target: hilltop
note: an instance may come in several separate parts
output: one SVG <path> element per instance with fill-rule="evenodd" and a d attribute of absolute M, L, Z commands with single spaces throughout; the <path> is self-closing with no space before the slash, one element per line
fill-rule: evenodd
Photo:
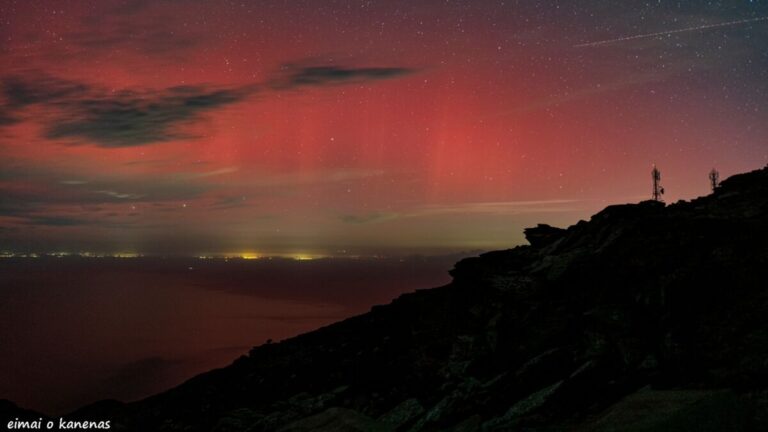
<path fill-rule="evenodd" d="M 228 367 L 202 374 L 167 392 L 133 403 L 105 401 L 81 409 L 66 418 L 112 419 L 113 430 L 265 431 L 459 431 L 534 430 L 540 431 L 765 430 L 768 426 L 768 272 L 768 172 L 767 168 L 729 178 L 710 196 L 668 205 L 654 201 L 612 206 L 566 229 L 540 225 L 525 232 L 530 244 L 462 260 L 452 270 L 453 281 L 445 286 L 406 294 L 370 312 L 282 342 L 258 346 Z M 18 413 L 13 406 L 0 405 L 4 413 Z"/>

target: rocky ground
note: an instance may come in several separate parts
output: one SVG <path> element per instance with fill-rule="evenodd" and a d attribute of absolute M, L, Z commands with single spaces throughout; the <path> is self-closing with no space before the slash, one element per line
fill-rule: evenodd
<path fill-rule="evenodd" d="M 613 206 L 564 230 L 542 225 L 525 231 L 531 245 L 493 252 L 460 261 L 451 272 L 454 281 L 447 286 L 406 294 L 367 313 L 283 342 L 258 346 L 228 367 L 206 373 L 166 392 L 132 404 L 106 401 L 81 409 L 67 418 L 110 419 L 114 430 L 149 431 L 507 431 L 729 431 L 768 430 L 768 168 L 728 178 L 713 195 L 670 205 L 654 202 Z M 9 403 L 0 403 L 0 415 L 26 415 Z"/>

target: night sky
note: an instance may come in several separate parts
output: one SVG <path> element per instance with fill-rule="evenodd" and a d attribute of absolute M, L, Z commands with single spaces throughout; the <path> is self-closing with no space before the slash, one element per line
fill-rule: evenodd
<path fill-rule="evenodd" d="M 661 168 L 667 203 L 708 193 L 707 173 L 716 166 L 724 176 L 764 166 L 768 160 L 768 2 L 764 1 L 372 1 L 208 1 L 188 0 L 72 1 L 0 0 L 0 250 L 14 252 L 91 251 L 112 253 L 229 254 L 300 256 L 444 252 L 508 247 L 523 242 L 521 228 L 541 222 L 567 226 L 607 205 L 650 199 L 650 172 L 653 162 Z"/>

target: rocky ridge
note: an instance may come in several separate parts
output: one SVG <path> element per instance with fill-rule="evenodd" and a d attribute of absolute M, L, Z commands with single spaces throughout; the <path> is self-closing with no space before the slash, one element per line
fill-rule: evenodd
<path fill-rule="evenodd" d="M 530 244 L 462 260 L 454 266 L 450 285 L 406 294 L 387 305 L 373 307 L 370 312 L 279 343 L 261 345 L 226 368 L 204 373 L 167 392 L 134 403 L 101 402 L 72 413 L 71 418 L 111 419 L 115 430 L 148 431 L 476 431 L 530 430 L 540 431 L 765 430 L 768 426 L 768 253 L 768 168 L 728 178 L 712 195 L 669 205 L 651 201 L 610 207 L 564 230 L 543 225 L 525 230 Z"/>

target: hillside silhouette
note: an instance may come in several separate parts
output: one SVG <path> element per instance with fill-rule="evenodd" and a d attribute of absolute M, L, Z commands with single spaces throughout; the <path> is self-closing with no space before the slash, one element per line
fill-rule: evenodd
<path fill-rule="evenodd" d="M 453 281 L 447 286 L 404 294 L 388 305 L 373 307 L 370 312 L 282 342 L 258 346 L 226 368 L 204 373 L 167 392 L 133 403 L 104 401 L 81 409 L 65 418 L 110 419 L 114 430 L 147 431 L 502 431 L 507 430 L 574 431 L 724 431 L 767 430 L 768 422 L 768 172 L 767 168 L 728 178 L 709 196 L 669 205 L 652 201 L 608 207 L 591 218 L 564 229 L 541 225 L 524 231 L 530 244 L 462 260 L 452 270 Z M 11 403 L 0 404 L 0 414 L 23 415 Z"/>

